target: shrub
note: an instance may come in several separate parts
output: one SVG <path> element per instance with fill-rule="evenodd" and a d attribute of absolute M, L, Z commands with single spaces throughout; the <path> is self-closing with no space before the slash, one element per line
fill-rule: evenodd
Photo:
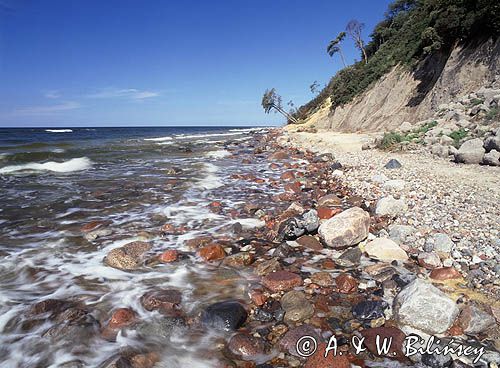
<path fill-rule="evenodd" d="M 448 136 L 454 140 L 454 145 L 457 149 L 458 148 L 461 140 L 467 136 L 468 132 L 464 128 L 460 128 L 459 130 L 454 131 L 448 135 Z"/>

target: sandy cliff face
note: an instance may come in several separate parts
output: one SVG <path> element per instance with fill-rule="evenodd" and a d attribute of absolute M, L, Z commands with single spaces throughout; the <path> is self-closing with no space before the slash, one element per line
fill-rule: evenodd
<path fill-rule="evenodd" d="M 322 107 L 306 120 L 306 125 L 318 128 L 346 132 L 352 132 L 359 131 L 370 132 L 396 129 L 404 120 L 413 123 L 432 117 L 440 104 L 448 103 L 460 96 L 473 92 L 482 86 L 490 84 L 496 79 L 500 80 L 500 40 L 496 39 L 466 46 L 457 46 L 448 55 L 437 55 L 424 61 L 414 72 L 410 72 L 401 67 L 396 67 L 382 78 L 369 89 L 350 103 L 331 112 L 329 108 L 331 101 L 325 101 Z"/>

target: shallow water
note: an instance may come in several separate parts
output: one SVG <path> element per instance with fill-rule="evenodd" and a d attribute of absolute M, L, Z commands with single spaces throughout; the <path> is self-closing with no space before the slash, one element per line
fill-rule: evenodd
<path fill-rule="evenodd" d="M 0 367 L 62 367 L 64 363 L 78 361 L 84 366 L 96 366 L 126 347 L 159 351 L 163 357 L 158 367 L 209 367 L 218 360 L 212 353 L 217 336 L 198 331 L 182 331 L 166 336 L 140 335 L 133 331 L 118 336 L 116 343 L 105 340 L 97 333 L 76 335 L 71 341 L 43 336 L 55 323 L 48 320 L 27 325 L 27 310 L 33 303 L 50 298 L 77 301 L 83 303 L 103 326 L 115 308 L 132 307 L 144 322 L 154 325 L 161 316 L 155 312 L 147 312 L 140 304 L 139 298 L 147 291 L 157 288 L 176 288 L 182 291 L 182 308 L 187 315 L 196 315 L 202 306 L 229 298 L 244 298 L 248 275 L 243 271 L 213 267 L 203 263 L 193 254 L 183 261 L 172 264 L 149 264 L 134 272 L 125 272 L 106 266 L 102 260 L 109 250 L 135 240 L 149 240 L 153 246 L 151 256 L 170 248 L 185 250 L 185 241 L 199 235 L 221 236 L 236 220 L 230 212 L 214 213 L 207 206 L 213 201 L 222 201 L 227 208 L 241 209 L 248 200 L 268 201 L 273 192 L 251 182 L 231 180 L 231 175 L 258 173 L 260 177 L 272 177 L 265 160 L 251 154 L 248 145 L 261 130 L 243 129 L 197 128 L 186 130 L 171 128 L 105 128 L 87 129 L 74 128 L 57 130 L 33 129 L 0 130 L 0 311 Z M 86 240 L 80 228 L 91 221 L 106 221 L 108 233 L 94 240 Z M 183 235 L 160 237 L 157 230 L 165 223 L 188 227 L 189 231 Z M 256 226 L 260 222 L 250 218 L 237 220 L 244 226 Z M 241 164 L 244 157 L 251 158 L 251 164 Z"/>

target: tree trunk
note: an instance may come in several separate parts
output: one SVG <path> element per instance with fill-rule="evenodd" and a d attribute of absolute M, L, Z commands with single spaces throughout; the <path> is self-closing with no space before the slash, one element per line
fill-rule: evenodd
<path fill-rule="evenodd" d="M 296 119 L 288 113 L 282 109 L 277 106 L 273 105 L 274 108 L 283 115 L 289 120 L 290 120 L 296 124 L 298 124 L 298 123 L 297 119 Z"/>
<path fill-rule="evenodd" d="M 365 50 L 363 46 L 361 46 L 361 49 L 364 57 L 365 63 L 366 65 L 368 61 L 367 60 L 367 55 Z"/>
<path fill-rule="evenodd" d="M 345 68 L 347 66 L 345 60 L 343 53 L 340 47 L 339 46 L 339 51 L 341 58 L 342 61 Z"/>

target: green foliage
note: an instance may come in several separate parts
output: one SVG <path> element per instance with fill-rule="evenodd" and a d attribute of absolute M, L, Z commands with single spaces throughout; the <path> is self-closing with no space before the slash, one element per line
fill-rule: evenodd
<path fill-rule="evenodd" d="M 413 130 L 413 133 L 418 134 L 424 134 L 426 133 L 433 128 L 438 125 L 438 122 L 436 121 L 432 121 L 425 124 L 420 127 Z"/>
<path fill-rule="evenodd" d="M 500 117 L 500 108 L 498 107 L 493 107 L 495 108 L 491 108 L 486 114 L 485 119 L 488 120 L 498 120 Z"/>
<path fill-rule="evenodd" d="M 316 97 L 298 110 L 297 117 L 304 118 L 313 112 L 330 96 L 332 103 L 332 110 L 351 101 L 396 65 L 401 65 L 413 69 L 424 57 L 438 53 L 447 53 L 456 42 L 466 42 L 477 37 L 499 36 L 500 32 L 500 2 L 488 0 L 395 0 L 389 7 L 384 19 L 374 27 L 370 40 L 364 47 L 369 62 L 358 62 L 339 71 Z"/>
<path fill-rule="evenodd" d="M 459 128 L 461 129 L 454 131 L 448 135 L 448 136 L 454 140 L 454 146 L 458 148 L 460 141 L 467 136 L 468 132 L 463 128 Z"/>
<path fill-rule="evenodd" d="M 383 149 L 387 149 L 394 145 L 394 144 L 401 143 L 405 138 L 400 133 L 394 132 L 387 132 L 389 133 L 384 133 L 384 135 L 381 142 L 379 147 Z"/>
<path fill-rule="evenodd" d="M 476 98 L 475 98 L 471 100 L 471 105 L 474 106 L 479 105 L 483 103 L 483 100 Z"/>

